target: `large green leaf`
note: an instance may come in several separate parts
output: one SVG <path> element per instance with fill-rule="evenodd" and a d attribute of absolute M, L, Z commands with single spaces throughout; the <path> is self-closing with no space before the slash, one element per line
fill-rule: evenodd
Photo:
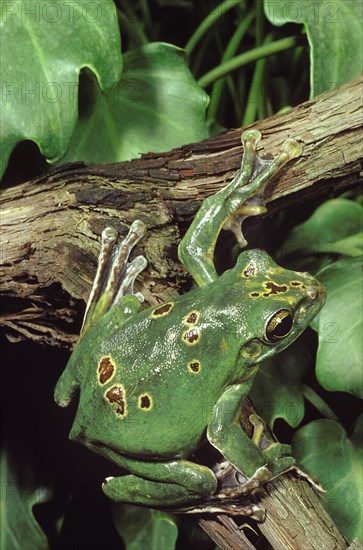
<path fill-rule="evenodd" d="M 327 492 L 323 498 L 324 505 L 344 535 L 350 540 L 356 537 L 363 541 L 363 473 L 362 466 L 363 454 L 363 414 L 357 422 L 353 435 L 349 438 L 341 425 L 334 421 L 325 419 L 312 422 L 300 429 L 294 436 L 292 442 L 293 454 L 304 467 L 319 480 Z"/>
<path fill-rule="evenodd" d="M 77 160 L 97 162 L 113 162 L 131 159 L 150 151 L 159 152 L 188 143 L 201 140 L 207 137 L 205 118 L 205 111 L 207 104 L 207 96 L 196 83 L 187 66 L 183 51 L 177 47 L 162 43 L 151 43 L 141 48 L 124 54 L 124 69 L 120 82 L 115 90 L 105 93 L 98 93 L 88 114 L 80 121 L 73 137 L 71 147 L 62 163 Z"/>
<path fill-rule="evenodd" d="M 294 228 L 284 242 L 283 247 L 284 255 L 292 254 L 298 251 L 300 255 L 308 253 L 324 253 L 357 256 L 361 255 L 363 251 L 363 236 L 362 232 L 363 220 L 363 206 L 357 202 L 343 198 L 334 199 L 328 200 L 318 207 L 308 220 Z M 345 246 L 349 241 L 349 237 L 354 237 L 355 246 Z"/>
<path fill-rule="evenodd" d="M 338 256 L 360 256 L 363 252 L 363 206 L 357 202 L 343 198 L 339 198 L 326 201 L 303 223 L 296 226 L 289 234 L 277 254 L 277 260 L 284 262 L 289 261 L 294 269 L 305 270 L 315 272 L 333 261 Z"/>
<path fill-rule="evenodd" d="M 86 66 L 95 74 L 101 87 L 105 89 L 116 84 L 121 72 L 120 38 L 115 9 L 112 0 L 89 2 L 83 0 L 42 2 L 34 0 L 13 0 L 1 3 L 1 49 L 2 89 L 0 151 L 1 160 L 0 177 L 4 172 L 12 150 L 19 141 L 30 139 L 37 143 L 41 151 L 50 162 L 54 162 L 65 154 L 77 119 L 78 89 L 79 71 Z"/>
<path fill-rule="evenodd" d="M 280 0 L 276 2 L 269 0 L 264 0 L 265 15 L 274 25 L 281 25 L 291 22 L 304 24 L 310 46 L 311 68 L 311 92 L 313 96 L 340 85 L 359 75 L 363 69 L 363 3 L 359 0 L 323 0 L 319 1 L 313 0 Z"/>
<path fill-rule="evenodd" d="M 1 530 L 0 546 L 1 550 L 46 550 L 48 546 L 47 538 L 33 515 L 33 506 L 47 500 L 50 496 L 48 490 L 43 487 L 35 487 L 30 481 L 31 476 L 26 473 L 28 464 L 23 464 L 22 480 L 21 482 L 12 470 L 11 462 L 8 458 L 6 451 L 3 449 L 1 457 Z"/>
<path fill-rule="evenodd" d="M 317 277 L 324 285 L 327 291 L 327 302 L 319 314 L 310 325 L 319 332 L 319 345 L 317 355 L 316 373 L 319 383 L 326 389 L 332 391 L 345 391 L 363 398 L 362 375 L 363 356 L 362 352 L 363 332 L 363 323 L 362 319 L 363 303 L 362 258 L 345 258 L 327 266 L 317 273 Z"/>
<path fill-rule="evenodd" d="M 178 530 L 173 515 L 155 510 L 128 505 L 121 505 L 113 503 L 112 510 L 115 526 L 122 538 L 125 544 L 126 550 L 137 550 L 144 548 L 150 550 L 174 550 L 178 534 Z"/>

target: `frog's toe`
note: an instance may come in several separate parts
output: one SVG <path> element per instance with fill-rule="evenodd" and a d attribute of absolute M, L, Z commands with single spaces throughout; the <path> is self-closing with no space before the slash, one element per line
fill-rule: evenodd
<path fill-rule="evenodd" d="M 109 498 L 114 501 L 119 502 L 123 500 L 118 493 L 118 489 L 119 483 L 118 478 L 112 477 L 114 476 L 110 476 L 105 478 L 104 482 L 102 484 L 102 489 L 105 495 Z M 116 483 L 115 481 L 116 478 Z"/>
<path fill-rule="evenodd" d="M 250 141 L 253 145 L 255 147 L 257 143 L 261 138 L 262 137 L 261 132 L 256 129 L 248 129 L 243 132 L 241 138 L 242 143 L 244 144 Z"/>
<path fill-rule="evenodd" d="M 238 499 L 238 501 L 231 499 L 227 499 L 219 501 L 212 500 L 186 507 L 182 507 L 178 509 L 178 513 L 193 514 L 203 514 L 207 513 L 212 514 L 227 514 L 233 516 L 245 516 L 260 522 L 264 522 L 266 515 L 266 510 L 260 505 L 253 503 L 245 503 L 245 500 Z"/>
<path fill-rule="evenodd" d="M 271 478 L 274 478 L 294 468 L 296 460 L 291 456 L 285 456 L 271 460 L 268 464 L 268 468 L 271 473 Z"/>
<path fill-rule="evenodd" d="M 133 294 L 142 302 L 144 301 L 144 297 L 142 293 L 139 292 L 135 293 L 134 290 L 134 286 L 136 278 L 145 268 L 147 265 L 147 261 L 145 257 L 141 255 L 139 255 L 127 265 L 125 273 L 121 282 L 113 305 L 117 305 L 124 295 L 129 294 Z"/>
<path fill-rule="evenodd" d="M 297 157 L 301 156 L 303 150 L 302 145 L 295 140 L 296 139 L 288 138 L 282 145 L 282 152 L 286 153 L 289 159 L 297 158 Z"/>
<path fill-rule="evenodd" d="M 270 461 L 291 455 L 291 446 L 287 444 L 283 444 L 278 442 L 272 442 L 271 444 L 264 449 L 262 451 L 265 457 Z"/>

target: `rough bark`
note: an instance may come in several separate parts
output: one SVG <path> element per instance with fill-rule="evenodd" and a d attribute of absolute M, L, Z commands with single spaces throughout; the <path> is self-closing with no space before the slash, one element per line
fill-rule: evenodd
<path fill-rule="evenodd" d="M 0 276 L 3 305 L 0 321 L 10 337 L 23 337 L 51 345 L 71 347 L 76 339 L 82 310 L 94 275 L 101 231 L 106 225 L 114 225 L 123 235 L 133 219 L 139 218 L 147 223 L 149 230 L 140 247 L 149 262 L 148 270 L 141 278 L 141 288 L 148 304 L 157 302 L 171 289 L 178 289 L 186 276 L 177 259 L 177 242 L 204 198 L 224 186 L 239 167 L 242 151 L 239 129 L 229 131 L 200 143 L 189 145 L 163 154 L 148 154 L 137 160 L 109 165 L 86 165 L 79 163 L 64 166 L 46 176 L 2 190 L 2 247 Z M 329 194 L 333 195 L 358 184 L 362 174 L 362 81 L 361 77 L 334 91 L 324 94 L 293 109 L 255 124 L 264 136 L 258 149 L 261 157 L 276 155 L 283 140 L 290 135 L 300 140 L 304 147 L 303 156 L 289 165 L 277 179 L 268 186 L 265 195 L 271 213 L 287 206 Z"/>

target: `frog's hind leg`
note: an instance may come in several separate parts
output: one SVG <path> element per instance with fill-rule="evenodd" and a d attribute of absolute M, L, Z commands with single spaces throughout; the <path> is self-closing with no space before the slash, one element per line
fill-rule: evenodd
<path fill-rule="evenodd" d="M 109 310 L 116 305 L 124 304 L 124 313 L 125 317 L 138 311 L 144 298 L 141 293 L 134 293 L 133 289 L 135 280 L 138 275 L 147 265 L 146 259 L 141 255 L 128 262 L 129 256 L 133 248 L 146 232 L 146 225 L 139 220 L 135 220 L 131 226 L 127 235 L 120 243 L 116 244 L 118 235 L 116 230 L 110 227 L 105 228 L 102 234 L 101 249 L 98 261 L 98 267 L 87 305 L 81 332 L 81 338 L 88 332 L 89 328 Z"/>
<path fill-rule="evenodd" d="M 180 473 L 171 475 L 170 464 L 167 465 L 169 471 L 167 478 L 160 481 L 148 479 L 131 474 L 119 477 L 106 479 L 102 487 L 105 494 L 114 501 L 156 508 L 170 512 L 191 514 L 218 513 L 250 517 L 261 522 L 265 516 L 265 510 L 260 506 L 248 501 L 242 501 L 239 494 L 237 499 L 230 499 L 216 500 L 214 496 L 217 486 L 217 481 L 213 473 L 207 467 L 184 461 L 175 463 L 181 468 Z"/>
<path fill-rule="evenodd" d="M 188 460 L 178 459 L 165 462 L 160 461 L 143 461 L 124 456 L 108 448 L 103 448 L 101 454 L 120 466 L 127 469 L 131 474 L 113 478 L 107 478 L 102 487 L 105 494 L 114 501 L 145 505 L 151 507 L 161 507 L 165 508 L 171 506 L 175 507 L 213 495 L 217 487 L 217 479 L 211 470 L 207 467 Z M 86 445 L 100 454 L 100 446 Z"/>
<path fill-rule="evenodd" d="M 295 140 L 289 139 L 284 142 L 280 154 L 271 161 L 263 160 L 256 156 L 255 149 L 261 135 L 257 130 L 247 130 L 241 135 L 244 148 L 241 168 L 232 181 L 224 188 L 204 201 L 181 243 L 178 251 L 180 259 L 200 286 L 213 282 L 218 277 L 213 261 L 216 242 L 222 228 L 233 231 L 240 246 L 246 246 L 246 242 L 241 231 L 241 223 L 246 217 L 260 214 L 266 211 L 263 201 L 262 194 L 266 184 L 278 171 L 287 162 L 301 154 L 302 148 Z"/>

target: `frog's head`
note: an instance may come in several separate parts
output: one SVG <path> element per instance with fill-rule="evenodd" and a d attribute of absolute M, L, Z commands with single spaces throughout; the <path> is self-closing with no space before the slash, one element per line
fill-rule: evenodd
<path fill-rule="evenodd" d="M 240 342 L 239 353 L 239 362 L 248 366 L 255 365 L 266 358 L 279 352 L 288 346 L 303 332 L 325 303 L 326 293 L 320 282 L 308 273 L 290 271 L 279 266 L 264 252 L 260 250 L 251 250 L 241 253 L 235 267 L 224 275 L 234 289 L 234 298 L 240 302 L 241 320 L 241 325 L 237 332 L 237 338 Z"/>

